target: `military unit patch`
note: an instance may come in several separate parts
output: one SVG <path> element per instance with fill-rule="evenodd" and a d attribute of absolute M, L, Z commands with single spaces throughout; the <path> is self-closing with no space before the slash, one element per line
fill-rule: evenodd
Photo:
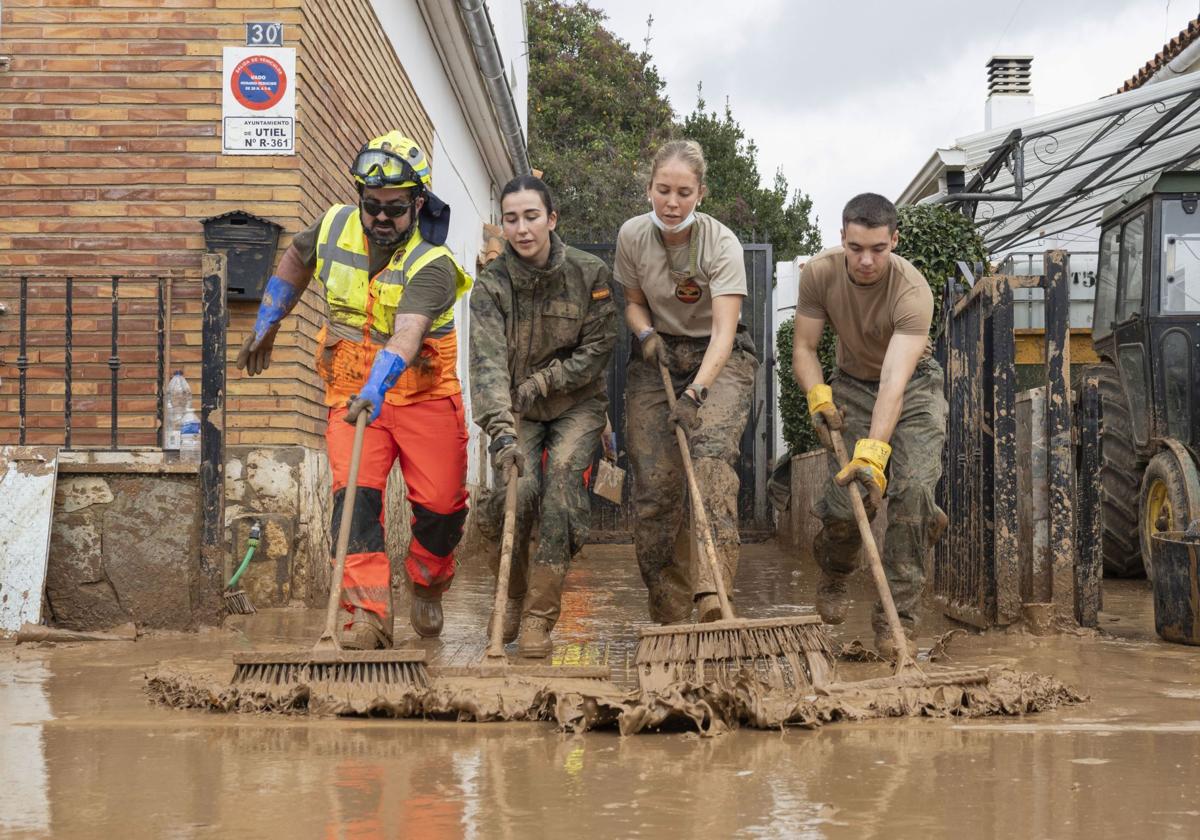
<path fill-rule="evenodd" d="M 683 303 L 692 304 L 698 303 L 701 299 L 703 293 L 701 288 L 693 279 L 689 278 L 681 282 L 677 282 L 675 289 L 675 297 Z"/>

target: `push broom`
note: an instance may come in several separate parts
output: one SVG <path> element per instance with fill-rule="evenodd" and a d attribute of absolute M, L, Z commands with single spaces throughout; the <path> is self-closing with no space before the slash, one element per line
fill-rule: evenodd
<path fill-rule="evenodd" d="M 701 553 L 714 581 L 722 619 L 708 623 L 641 628 L 635 658 L 641 688 L 654 691 L 679 682 L 698 684 L 711 682 L 730 684 L 748 671 L 772 689 L 798 693 L 833 680 L 834 648 L 818 616 L 810 615 L 764 619 L 736 618 L 726 591 L 709 522 L 695 474 L 685 431 L 677 425 L 675 431 L 691 500 L 695 530 L 699 532 Z M 668 369 L 659 365 L 669 407 L 673 408 L 676 400 Z"/>
<path fill-rule="evenodd" d="M 440 666 L 433 669 L 433 677 L 475 677 L 505 679 L 511 676 L 545 679 L 574 679 L 611 680 L 611 670 L 605 666 L 588 666 L 541 664 L 512 664 L 504 652 L 503 631 L 503 615 L 508 592 L 514 550 L 519 478 L 515 463 L 507 467 L 503 528 L 500 558 L 493 609 L 489 626 L 489 643 L 481 661 L 475 665 L 461 666 Z M 515 422 L 519 429 L 519 416 Z"/>
<path fill-rule="evenodd" d="M 880 556 L 858 487 L 850 486 L 847 493 L 859 530 L 863 546 L 896 652 L 897 658 L 892 676 L 845 683 L 837 683 L 817 687 L 819 693 L 832 694 L 844 690 L 858 693 L 899 688 L 918 688 L 944 686 L 986 686 L 989 680 L 989 671 L 985 668 L 921 670 L 908 651 L 907 639 L 893 599 Z M 849 461 L 840 430 L 828 429 L 838 464 L 844 468 Z"/>
<path fill-rule="evenodd" d="M 427 687 L 429 683 L 424 652 L 419 650 L 346 650 L 337 637 L 337 619 L 343 588 L 343 580 L 368 411 L 361 411 L 357 420 L 347 484 L 344 496 L 324 630 L 312 649 L 293 652 L 264 652 L 235 654 L 232 686 L 242 692 L 276 695 L 307 687 L 313 695 L 328 699 L 354 701 L 390 698 Z"/>

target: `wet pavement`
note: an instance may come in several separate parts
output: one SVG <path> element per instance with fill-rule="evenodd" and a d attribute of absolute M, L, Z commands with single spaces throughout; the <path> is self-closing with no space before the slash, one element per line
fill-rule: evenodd
<path fill-rule="evenodd" d="M 889 720 L 772 732 L 744 730 L 709 740 L 678 733 L 622 738 L 612 731 L 565 736 L 548 724 L 316 719 L 184 712 L 149 705 L 142 692 L 143 675 L 162 659 L 220 657 L 256 646 L 314 641 L 321 617 L 316 610 L 275 610 L 230 620 L 229 628 L 197 635 L 154 635 L 129 643 L 0 646 L 0 836 L 5 837 L 572 837 L 951 837 L 1092 838 L 1133 836 L 1200 837 L 1200 649 L 1162 643 L 1154 634 L 1150 591 L 1145 581 L 1107 582 L 1101 634 L 1040 638 L 1018 633 L 956 636 L 948 648 L 955 664 L 1001 664 L 1055 675 L 1092 698 L 1087 704 L 1021 718 Z M 647 608 L 630 546 L 589 546 L 569 576 L 556 656 L 605 659 L 620 671 Z M 773 544 L 745 545 L 736 606 L 748 617 L 794 614 L 812 601 L 812 569 L 797 569 Z M 445 661 L 467 661 L 481 653 L 490 582 L 478 564 L 465 564 L 447 600 L 447 634 L 430 652 Z M 839 641 L 871 640 L 865 575 L 847 624 L 833 630 Z M 951 624 L 929 620 L 923 647 Z M 402 643 L 413 640 L 411 630 L 396 628 Z"/>

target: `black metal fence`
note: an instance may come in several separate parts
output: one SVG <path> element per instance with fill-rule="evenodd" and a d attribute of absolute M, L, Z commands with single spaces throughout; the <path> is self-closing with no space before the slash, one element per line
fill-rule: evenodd
<path fill-rule="evenodd" d="M 1077 508 L 1075 583 L 1076 590 L 1075 617 L 1079 626 L 1094 627 L 1098 625 L 1098 613 L 1102 606 L 1103 537 L 1101 485 L 1100 432 L 1103 420 L 1098 377 L 1093 373 L 1085 373 L 1080 379 L 1078 404 L 1076 408 L 1076 425 L 1079 431 L 1079 439 L 1076 500 Z"/>
<path fill-rule="evenodd" d="M 1027 608 L 1037 608 L 1056 621 L 1094 620 L 1099 587 L 1090 583 L 1091 569 L 1076 565 L 1076 538 L 1074 510 L 1075 465 L 1071 431 L 1072 413 L 1069 367 L 1069 269 L 1066 252 L 1046 252 L 1043 275 L 991 275 L 975 281 L 961 264 L 957 283 L 948 284 L 943 308 L 947 394 L 949 417 L 941 497 L 951 524 L 935 555 L 933 589 L 944 611 L 954 618 L 983 628 L 1020 621 Z M 1033 570 L 1022 570 L 1019 537 L 1018 458 L 1030 455 L 1018 452 L 1012 292 L 1016 288 L 1044 289 L 1046 330 L 1045 426 L 1047 526 L 1045 554 L 1032 557 Z"/>
<path fill-rule="evenodd" d="M 175 366 L 187 371 L 201 423 L 201 457 L 197 467 L 203 515 L 198 577 L 193 602 L 197 621 L 216 624 L 222 612 L 220 593 L 224 568 L 224 425 L 226 382 L 226 269 L 223 255 L 205 255 L 201 280 L 168 274 L 54 275 L 49 274 L 0 274 L 0 445 L 54 445 L 66 450 L 125 452 L 161 449 L 167 376 Z"/>
<path fill-rule="evenodd" d="M 766 489 L 770 471 L 775 423 L 775 379 L 774 338 L 772 331 L 773 247 L 769 244 L 747 244 L 743 246 L 749 292 L 743 306 L 741 321 L 747 328 L 755 344 L 759 367 L 749 422 L 742 438 L 738 470 L 740 485 L 738 504 L 740 526 L 744 533 L 765 533 L 773 529 Z M 628 460 L 624 453 L 624 431 L 626 372 L 631 342 L 623 314 L 624 299 L 619 284 L 615 284 L 620 312 L 617 343 L 608 372 L 609 416 L 617 436 L 618 464 L 628 471 Z M 592 497 L 592 531 L 594 541 L 619 541 L 628 538 L 633 518 L 631 497 L 633 476 L 629 473 L 626 480 L 625 503 L 618 507 L 605 500 Z M 615 244 L 574 244 L 579 248 L 599 257 L 611 266 L 615 257 Z"/>
<path fill-rule="evenodd" d="M 61 445 L 66 450 L 85 448 L 117 451 L 160 446 L 164 415 L 164 386 L 167 375 L 169 315 L 172 276 L 119 274 L 104 276 L 21 274 L 0 277 L 0 296 L 5 312 L 0 317 L 0 402 L 7 408 L 0 416 L 0 443 Z"/>
<path fill-rule="evenodd" d="M 947 400 L 949 404 L 943 506 L 951 521 L 934 569 L 934 590 L 946 613 L 959 620 L 983 627 L 1015 620 L 1011 598 L 1016 589 L 1017 525 L 1015 394 L 1014 346 L 1012 327 L 1012 278 L 1005 276 L 983 277 L 958 298 L 948 295 L 945 303 Z"/>

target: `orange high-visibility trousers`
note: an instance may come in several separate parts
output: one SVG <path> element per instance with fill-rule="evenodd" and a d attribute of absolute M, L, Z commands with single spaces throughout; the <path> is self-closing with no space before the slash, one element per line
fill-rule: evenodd
<path fill-rule="evenodd" d="M 417 584 L 445 589 L 454 575 L 453 551 L 460 539 L 467 510 L 467 433 L 460 394 L 403 406 L 384 405 L 379 417 L 366 428 L 343 581 L 343 606 L 352 613 L 357 609 L 369 610 L 381 618 L 385 632 L 391 635 L 390 563 L 384 544 L 384 493 L 392 464 L 398 460 L 412 509 L 412 538 L 405 564 L 408 577 Z M 345 419 L 346 407 L 331 407 L 325 435 L 333 480 L 333 508 L 331 533 L 335 541 L 340 523 L 355 430 Z"/>

